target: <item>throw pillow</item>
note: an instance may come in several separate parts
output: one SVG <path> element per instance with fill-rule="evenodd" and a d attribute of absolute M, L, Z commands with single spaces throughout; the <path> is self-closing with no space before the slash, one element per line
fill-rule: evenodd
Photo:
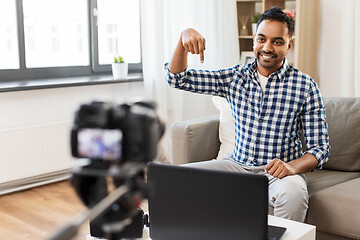
<path fill-rule="evenodd" d="M 212 99 L 214 105 L 220 113 L 219 134 L 220 145 L 220 149 L 218 153 L 217 159 L 221 159 L 226 154 L 230 154 L 233 152 L 234 146 L 234 135 L 235 135 L 233 119 L 232 116 L 230 106 L 226 99 L 222 97 L 214 96 Z"/>

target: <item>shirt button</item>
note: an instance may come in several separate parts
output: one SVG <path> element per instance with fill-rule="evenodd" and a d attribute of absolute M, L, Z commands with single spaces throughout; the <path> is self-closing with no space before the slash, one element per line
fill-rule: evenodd
<path fill-rule="evenodd" d="M 264 121 L 261 119 L 259 119 L 259 122 L 262 123 Z"/>
<path fill-rule="evenodd" d="M 257 144 L 261 141 L 257 140 L 256 140 L 255 144 L 256 142 Z"/>
<path fill-rule="evenodd" d="M 259 103 L 261 100 L 261 98 L 258 98 Z"/>

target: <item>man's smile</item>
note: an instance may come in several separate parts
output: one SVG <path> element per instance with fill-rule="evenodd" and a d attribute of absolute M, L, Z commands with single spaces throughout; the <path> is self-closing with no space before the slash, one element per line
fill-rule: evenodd
<path fill-rule="evenodd" d="M 272 54 L 260 53 L 259 55 L 263 57 L 264 60 L 269 60 L 276 57 L 276 55 Z"/>

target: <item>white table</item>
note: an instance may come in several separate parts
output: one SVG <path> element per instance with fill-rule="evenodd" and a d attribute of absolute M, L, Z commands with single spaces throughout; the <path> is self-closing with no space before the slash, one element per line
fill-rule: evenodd
<path fill-rule="evenodd" d="M 282 240 L 315 240 L 316 230 L 316 226 L 311 225 L 290 220 L 289 220 L 282 218 L 269 215 L 268 218 L 268 224 L 271 225 L 277 226 L 284 227 L 287 229 L 281 239 Z"/>
<path fill-rule="evenodd" d="M 290 220 L 285 219 L 269 215 L 268 218 L 268 224 L 271 225 L 277 226 L 284 227 L 287 229 L 281 239 L 282 240 L 315 240 L 316 228 L 315 226 Z M 139 239 L 141 240 L 151 240 L 150 236 L 149 235 L 149 228 L 145 227 L 143 233 L 143 238 Z M 95 240 L 100 238 L 98 238 L 92 237 L 88 234 L 87 240 Z"/>

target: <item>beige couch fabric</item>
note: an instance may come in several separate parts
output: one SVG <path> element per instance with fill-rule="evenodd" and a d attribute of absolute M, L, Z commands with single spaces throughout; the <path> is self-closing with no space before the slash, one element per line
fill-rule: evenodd
<path fill-rule="evenodd" d="M 308 191 L 310 196 L 317 192 L 321 190 L 349 180 L 355 179 L 360 177 L 360 172 L 347 172 L 337 171 L 325 170 L 321 170 L 319 171 L 306 173 L 305 175 L 307 179 Z"/>
<path fill-rule="evenodd" d="M 347 171 L 360 171 L 360 98 L 325 98 L 326 114 L 328 125 L 328 129 L 330 145 L 331 147 L 329 161 L 324 165 L 324 169 Z"/>
<path fill-rule="evenodd" d="M 311 197 L 309 206 L 307 222 L 316 225 L 318 231 L 326 232 L 355 239 L 360 239 L 360 177 L 328 188 L 318 192 Z"/>

